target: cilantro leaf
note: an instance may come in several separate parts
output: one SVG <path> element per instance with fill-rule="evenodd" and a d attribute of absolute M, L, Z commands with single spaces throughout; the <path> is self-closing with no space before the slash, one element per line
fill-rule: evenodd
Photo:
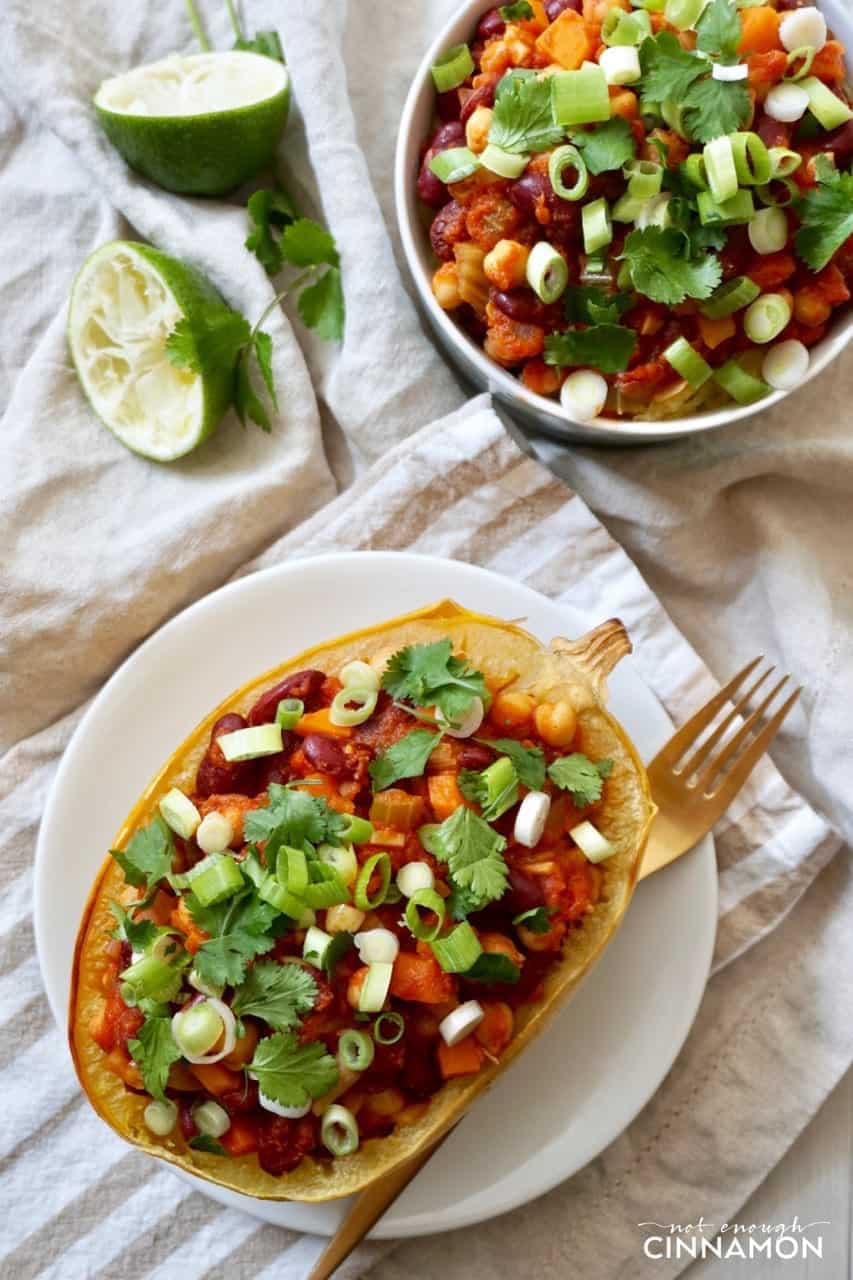
<path fill-rule="evenodd" d="M 610 293 L 597 286 L 570 286 L 563 295 L 564 312 L 567 322 L 592 325 L 599 324 L 618 324 L 623 314 L 635 305 L 632 295 L 627 293 Z"/>
<path fill-rule="evenodd" d="M 544 906 L 540 906 L 525 911 L 514 917 L 512 921 L 513 925 L 522 925 L 532 933 L 541 935 L 549 932 L 551 925 L 550 920 L 553 910 Z"/>
<path fill-rule="evenodd" d="M 453 886 L 469 890 L 481 906 L 500 898 L 506 890 L 508 879 L 508 869 L 502 854 L 507 841 L 482 819 L 466 807 L 460 807 L 440 825 L 434 834 L 435 840 L 436 856 L 447 863 Z"/>
<path fill-rule="evenodd" d="M 249 1075 L 255 1079 L 266 1096 L 284 1106 L 299 1107 L 329 1091 L 339 1080 L 339 1071 L 335 1058 L 330 1055 L 322 1042 L 312 1042 L 300 1045 L 293 1031 L 281 1031 L 261 1040 L 258 1044 L 253 1058 L 247 1069 Z"/>
<path fill-rule="evenodd" d="M 271 433 L 272 427 L 268 412 L 253 386 L 248 361 L 240 358 L 237 366 L 235 379 L 234 406 L 241 423 L 245 426 L 247 418 L 266 431 Z"/>
<path fill-rule="evenodd" d="M 275 275 L 281 270 L 284 260 L 274 229 L 279 230 L 297 219 L 298 213 L 292 201 L 284 190 L 278 188 L 257 190 L 249 198 L 247 206 L 251 229 L 244 246 L 255 255 L 270 275 Z"/>
<path fill-rule="evenodd" d="M 214 986 L 238 985 L 245 980 L 249 961 L 271 949 L 276 940 L 270 931 L 277 913 L 273 907 L 259 899 L 252 891 L 231 899 L 204 909 L 192 893 L 186 894 L 185 901 L 193 919 L 211 938 L 203 943 L 195 954 L 194 965 L 200 977 Z"/>
<path fill-rule="evenodd" d="M 401 738 L 371 762 L 369 771 L 376 790 L 384 790 L 400 779 L 421 776 L 425 770 L 428 759 L 440 740 L 442 736 L 429 730 L 413 730 Z"/>
<path fill-rule="evenodd" d="M 334 239 L 328 231 L 313 220 L 301 217 L 285 226 L 281 237 L 280 246 L 284 259 L 292 265 L 303 267 L 324 265 L 337 266 L 340 262 Z"/>
<path fill-rule="evenodd" d="M 382 678 L 383 688 L 397 700 L 407 700 L 418 706 L 437 706 L 445 718 L 452 723 L 459 720 L 469 708 L 474 697 L 486 700 L 487 692 L 482 673 L 470 668 L 465 661 L 453 656 L 451 639 L 447 638 L 430 644 L 413 645 L 397 652 L 389 660 Z"/>
<path fill-rule="evenodd" d="M 150 889 L 171 872 L 175 849 L 172 834 L 162 817 L 157 815 L 148 826 L 134 833 L 124 851 L 110 850 L 111 854 L 122 868 L 127 882 L 136 887 L 144 885 Z"/>
<path fill-rule="evenodd" d="M 127 941 L 134 950 L 144 951 L 154 942 L 159 932 L 158 928 L 153 922 L 148 920 L 134 921 L 130 913 L 123 908 L 116 900 L 108 905 L 117 922 L 117 926 L 112 936 L 122 941 Z"/>
<path fill-rule="evenodd" d="M 507 756 L 512 762 L 521 783 L 531 790 L 541 790 L 545 779 L 545 761 L 543 751 L 538 747 L 528 748 L 515 739 L 487 739 L 479 738 L 475 740 L 490 747 L 501 755 Z"/>
<path fill-rule="evenodd" d="M 683 100 L 683 108 L 685 124 L 692 139 L 706 143 L 722 135 L 736 132 L 748 119 L 752 107 L 749 93 L 743 82 L 723 82 L 710 77 L 693 84 Z"/>
<path fill-rule="evenodd" d="M 683 49 L 675 35 L 669 31 L 664 31 L 653 37 L 645 39 L 640 48 L 643 91 L 644 97 L 651 102 L 660 103 L 669 100 L 681 103 L 693 82 L 708 71 L 707 61 Z"/>
<path fill-rule="evenodd" d="M 611 324 L 600 324 L 582 330 L 577 329 L 546 336 L 544 359 L 545 363 L 562 367 L 573 366 L 593 367 L 605 373 L 616 373 L 626 369 L 636 349 L 638 337 L 634 331 L 623 326 Z"/>
<path fill-rule="evenodd" d="M 298 309 L 301 318 L 306 327 L 315 330 L 324 341 L 339 341 L 343 337 L 345 309 L 340 270 L 336 267 L 330 267 L 317 281 L 303 289 L 298 300 Z"/>
<path fill-rule="evenodd" d="M 233 46 L 233 50 L 254 52 L 284 63 L 285 59 L 278 32 L 272 30 L 257 32 L 252 40 L 241 37 L 236 40 Z"/>
<path fill-rule="evenodd" d="M 449 896 L 446 900 L 448 911 L 451 918 L 458 921 L 466 920 L 468 915 L 481 909 L 487 903 L 481 898 L 470 890 L 454 886 Z"/>
<path fill-rule="evenodd" d="M 794 208 L 802 224 L 796 235 L 795 248 L 798 256 L 815 272 L 823 270 L 846 241 L 853 233 L 853 173 L 843 173 L 826 169 L 819 172 L 819 186 L 808 191 L 795 203 Z"/>
<path fill-rule="evenodd" d="M 192 322 L 186 317 L 178 321 L 166 340 L 166 356 L 174 366 L 202 373 L 224 366 L 235 366 L 240 352 L 249 340 L 251 331 L 248 321 L 238 312 L 221 303 L 209 303 L 197 310 Z"/>
<path fill-rule="evenodd" d="M 284 844 L 301 848 L 306 840 L 315 845 L 322 843 L 340 844 L 340 832 L 346 825 L 345 817 L 331 809 L 324 798 L 285 785 L 272 783 L 268 788 L 269 806 L 247 811 L 243 828 L 248 842 L 267 841 L 267 861 Z"/>
<path fill-rule="evenodd" d="M 500 7 L 500 14 L 505 22 L 515 22 L 532 19 L 534 16 L 534 11 L 528 0 L 517 0 L 516 3 L 507 4 Z"/>
<path fill-rule="evenodd" d="M 631 232 L 626 240 L 622 257 L 628 262 L 634 288 L 652 300 L 670 306 L 678 305 L 688 297 L 703 299 L 709 298 L 722 280 L 722 264 L 716 256 L 709 255 L 697 260 L 690 259 L 685 252 L 689 247 L 689 240 L 685 233 L 672 228 L 665 229 L 650 227 Z"/>
<path fill-rule="evenodd" d="M 314 1006 L 318 993 L 317 982 L 301 964 L 266 961 L 253 965 L 245 981 L 237 988 L 231 1008 L 237 1017 L 252 1016 L 261 1018 L 277 1030 L 286 1030 L 297 1025 L 301 1015 L 308 1013 Z"/>
<path fill-rule="evenodd" d="M 735 6 L 735 0 L 711 0 L 704 9 L 696 25 L 697 39 L 697 47 L 701 52 L 720 57 L 726 63 L 737 62 L 738 45 L 743 31 L 740 17 Z"/>
<path fill-rule="evenodd" d="M 208 1134 L 200 1133 L 190 1139 L 188 1144 L 190 1148 L 207 1153 L 225 1157 L 230 1155 L 223 1146 L 215 1139 Z"/>
<path fill-rule="evenodd" d="M 600 799 L 603 787 L 603 780 L 612 772 L 613 762 L 609 757 L 594 763 L 582 753 L 574 753 L 556 760 L 547 768 L 548 776 L 557 787 L 570 793 L 573 803 L 581 808 L 594 803 Z"/>
<path fill-rule="evenodd" d="M 253 338 L 253 348 L 259 369 L 273 405 L 278 409 L 278 403 L 272 368 L 272 337 L 267 333 L 258 329 Z"/>
<path fill-rule="evenodd" d="M 539 79 L 535 74 L 524 76 L 510 72 L 503 77 L 496 94 L 489 136 L 489 142 L 511 153 L 518 154 L 548 150 L 563 140 L 564 130 L 554 122 L 551 101 L 551 87 L 548 78 Z"/>
<path fill-rule="evenodd" d="M 471 968 L 460 976 L 467 981 L 476 981 L 490 984 L 497 983 L 518 983 L 522 971 L 505 955 L 498 953 L 491 953 L 483 952 Z"/>
<path fill-rule="evenodd" d="M 128 1051 L 139 1069 L 147 1092 L 160 1101 L 165 1100 L 165 1089 L 171 1065 L 182 1056 L 172 1034 L 170 1017 L 165 1016 L 148 1017 L 140 1029 L 136 1038 L 127 1042 Z"/>
<path fill-rule="evenodd" d="M 595 176 L 607 171 L 620 169 L 635 157 L 636 145 L 629 122 L 621 117 L 614 117 L 605 123 L 594 127 L 591 131 L 580 130 L 572 134 L 572 141 L 581 151 L 589 172 Z"/>

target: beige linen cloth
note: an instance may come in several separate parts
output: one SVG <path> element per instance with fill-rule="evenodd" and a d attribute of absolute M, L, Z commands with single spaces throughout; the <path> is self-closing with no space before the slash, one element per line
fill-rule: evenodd
<path fill-rule="evenodd" d="M 0 206 L 3 210 L 0 511 L 0 1024 L 0 1207 L 0 1273 L 16 1277 L 257 1277 L 300 1280 L 321 1245 L 218 1207 L 112 1137 L 81 1099 L 42 994 L 33 945 L 30 899 L 34 837 L 56 764 L 85 703 L 132 647 L 178 609 L 254 564 L 336 548 L 410 547 L 488 565 L 597 615 L 619 612 L 635 635 L 638 669 L 676 719 L 683 719 L 714 685 L 632 563 L 582 501 L 515 448 L 482 398 L 442 421 L 465 399 L 420 329 L 395 267 L 390 226 L 390 165 L 396 118 L 417 55 L 453 4 L 253 3 L 249 25 L 281 28 L 301 110 L 288 130 L 286 161 L 303 198 L 317 197 L 341 248 L 349 315 L 342 348 L 326 350 L 279 318 L 271 322 L 283 411 L 270 438 L 229 421 L 198 455 L 168 469 L 129 456 L 92 418 L 68 365 L 63 335 L 68 288 L 83 255 L 112 235 L 138 235 L 202 266 L 234 305 L 255 316 L 270 296 L 269 282 L 242 246 L 246 220 L 239 205 L 169 198 L 128 173 L 92 124 L 87 101 L 103 76 L 191 44 L 178 0 L 145 6 L 7 1 L 0 16 Z M 716 968 L 693 1032 L 665 1084 L 627 1132 L 583 1172 L 536 1203 L 481 1228 L 404 1246 L 367 1246 L 343 1273 L 425 1277 L 675 1275 L 682 1263 L 643 1262 L 638 1221 L 730 1220 L 852 1062 L 853 889 L 833 831 L 769 766 L 718 831 L 721 902 Z M 852 686 L 848 498 L 853 487 L 844 408 L 852 369 L 848 359 L 773 414 L 709 439 L 633 454 L 574 450 L 554 460 L 603 515 L 701 655 L 722 675 L 762 647 L 810 682 L 805 704 L 779 746 L 786 775 L 851 838 L 849 695 Z M 206 5 L 216 46 L 230 42 L 220 6 Z M 353 487 L 329 507 L 335 486 L 328 460 Z"/>

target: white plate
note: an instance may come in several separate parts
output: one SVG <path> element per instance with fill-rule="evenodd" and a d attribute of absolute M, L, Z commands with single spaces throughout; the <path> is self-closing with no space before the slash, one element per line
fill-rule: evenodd
<path fill-rule="evenodd" d="M 107 683 L 82 721 L 61 763 L 44 815 L 36 854 L 35 925 L 40 964 L 55 1017 L 64 1026 L 76 925 L 93 878 L 107 847 L 144 786 L 187 733 L 228 691 L 309 645 L 447 596 L 477 610 L 507 617 L 526 617 L 529 629 L 546 641 L 556 634 L 579 635 L 613 611 L 603 600 L 599 618 L 584 617 L 504 578 L 466 564 L 406 554 L 353 552 L 294 562 L 239 580 L 195 604 L 151 637 Z M 656 1090 L 680 1050 L 694 1017 L 707 979 L 717 915 L 715 860 L 709 839 L 681 863 L 639 887 L 623 927 L 571 1004 L 484 1098 L 373 1232 L 379 1238 L 427 1234 L 479 1222 L 539 1196 L 589 1162 L 628 1125 Z M 626 660 L 610 680 L 612 710 L 630 732 L 645 759 L 653 755 L 672 729 L 660 705 Z M 191 1178 L 199 1192 L 276 1224 L 319 1233 L 333 1233 L 349 1202 L 315 1206 L 255 1201 Z"/>

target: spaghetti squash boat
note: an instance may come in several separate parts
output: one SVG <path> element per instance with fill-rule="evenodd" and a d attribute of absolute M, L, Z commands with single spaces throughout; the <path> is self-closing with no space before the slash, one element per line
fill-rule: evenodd
<path fill-rule="evenodd" d="M 77 942 L 70 1011 L 70 1046 L 80 1081 L 95 1109 L 121 1136 L 150 1153 L 210 1181 L 260 1198 L 322 1201 L 350 1194 L 436 1141 L 537 1033 L 583 977 L 613 935 L 629 904 L 653 811 L 646 776 L 629 739 L 603 706 L 605 676 L 631 646 L 620 622 L 608 622 L 578 642 L 555 639 L 547 649 L 520 627 L 444 602 L 316 648 L 247 685 L 208 716 L 155 778 L 124 825 L 90 895 Z"/>

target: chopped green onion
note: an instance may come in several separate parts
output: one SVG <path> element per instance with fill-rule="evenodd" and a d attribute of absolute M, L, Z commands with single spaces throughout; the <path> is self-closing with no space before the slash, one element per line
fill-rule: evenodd
<path fill-rule="evenodd" d="M 731 280 L 719 287 L 712 297 L 701 305 L 701 313 L 711 319 L 721 319 L 733 314 L 752 303 L 760 294 L 760 287 L 749 277 L 743 276 Z"/>
<path fill-rule="evenodd" d="M 552 109 L 556 124 L 565 128 L 608 120 L 611 116 L 611 104 L 605 74 L 597 64 L 588 63 L 579 70 L 558 72 L 550 77 Z"/>
<path fill-rule="evenodd" d="M 295 920 L 299 919 L 305 907 L 305 903 L 288 892 L 279 882 L 274 874 L 267 874 L 258 887 L 258 894 L 262 901 L 266 902 L 277 910 Z"/>
<path fill-rule="evenodd" d="M 664 229 L 672 223 L 671 203 L 673 198 L 671 192 L 661 192 L 644 203 L 635 221 L 638 229 L 643 229 L 650 226 L 656 226 Z"/>
<path fill-rule="evenodd" d="M 787 297 L 778 293 L 768 293 L 758 298 L 747 310 L 744 316 L 743 325 L 745 334 L 752 342 L 762 345 L 772 341 L 789 325 L 792 314 L 792 305 Z"/>
<path fill-rule="evenodd" d="M 293 728 L 304 713 L 304 701 L 294 698 L 286 698 L 278 702 L 274 721 L 282 730 L 289 730 Z"/>
<path fill-rule="evenodd" d="M 631 0 L 632 6 L 636 9 L 641 9 L 650 12 L 663 12 L 666 0 Z"/>
<path fill-rule="evenodd" d="M 787 69 L 784 80 L 791 82 L 797 82 L 809 75 L 817 52 L 816 46 L 802 46 L 789 52 L 787 59 Z M 791 70 L 802 58 L 802 65 L 793 71 Z"/>
<path fill-rule="evenodd" d="M 607 199 L 601 198 L 584 206 L 582 210 L 582 224 L 585 250 L 587 254 L 594 254 L 611 243 L 613 239 L 613 231 Z"/>
<path fill-rule="evenodd" d="M 349 889 L 335 869 L 327 863 L 317 862 L 310 865 L 311 880 L 300 896 L 304 900 L 304 904 L 314 909 L 321 909 L 349 902 Z"/>
<path fill-rule="evenodd" d="M 343 727 L 359 725 L 365 722 L 373 713 L 377 705 L 378 695 L 376 690 L 345 686 L 334 697 L 329 709 L 329 718 L 332 724 Z"/>
<path fill-rule="evenodd" d="M 389 855 L 385 852 L 380 852 L 369 857 L 361 868 L 356 881 L 354 896 L 355 905 L 365 911 L 372 910 L 381 905 L 386 899 L 391 879 L 391 864 Z M 380 875 L 380 886 L 372 898 L 369 894 L 369 883 L 375 871 Z"/>
<path fill-rule="evenodd" d="M 201 820 L 201 815 L 193 802 L 179 788 L 173 788 L 160 799 L 158 807 L 160 814 L 170 829 L 184 839 L 190 839 L 195 832 Z"/>
<path fill-rule="evenodd" d="M 727 136 L 721 136 L 706 144 L 703 152 L 710 191 L 715 203 L 720 205 L 736 196 L 738 189 L 738 173 L 735 161 L 732 139 Z"/>
<path fill-rule="evenodd" d="M 276 724 L 268 723 L 249 727 L 225 734 L 217 738 L 218 745 L 227 763 L 240 762 L 280 753 L 283 748 L 281 727 Z"/>
<path fill-rule="evenodd" d="M 800 85 L 809 96 L 809 109 L 825 131 L 835 130 L 853 118 L 853 110 L 816 77 L 811 76 L 800 81 Z"/>
<path fill-rule="evenodd" d="M 698 388 L 704 385 L 712 376 L 713 370 L 684 337 L 678 339 L 668 348 L 664 351 L 663 356 L 683 379 L 693 388 Z"/>
<path fill-rule="evenodd" d="M 386 962 L 372 962 L 368 966 L 359 994 L 358 1008 L 360 1012 L 369 1013 L 377 1013 L 381 1011 L 387 997 L 393 971 L 393 964 Z"/>
<path fill-rule="evenodd" d="M 460 43 L 448 49 L 431 68 L 433 80 L 438 93 L 444 93 L 462 84 L 475 69 L 475 65 L 467 43 Z"/>
<path fill-rule="evenodd" d="M 359 660 L 353 660 L 344 666 L 340 673 L 342 685 L 379 690 L 381 683 L 381 675 L 369 663 Z"/>
<path fill-rule="evenodd" d="M 641 78 L 642 72 L 638 49 L 633 46 L 622 45 L 605 49 L 600 57 L 599 64 L 605 75 L 606 80 L 609 86 L 620 86 L 636 84 Z"/>
<path fill-rule="evenodd" d="M 666 100 L 661 105 L 661 114 L 665 122 L 673 129 L 685 140 L 688 136 L 683 117 L 683 107 L 677 102 L 670 100 Z"/>
<path fill-rule="evenodd" d="M 623 170 L 623 175 L 628 181 L 628 194 L 642 200 L 650 199 L 661 192 L 664 170 L 661 164 L 646 160 L 633 160 Z"/>
<path fill-rule="evenodd" d="M 279 851 L 276 864 L 276 872 L 279 882 L 287 889 L 297 897 L 301 897 L 309 882 L 308 864 L 304 850 L 284 845 Z"/>
<path fill-rule="evenodd" d="M 230 1127 L 231 1119 L 228 1113 L 219 1103 L 212 1101 L 206 1101 L 192 1110 L 192 1118 L 200 1132 L 216 1139 L 224 1135 Z"/>
<path fill-rule="evenodd" d="M 343 815 L 346 824 L 339 833 L 339 838 L 346 843 L 357 845 L 369 842 L 372 838 L 374 833 L 373 824 L 366 819 L 353 815 Z"/>
<path fill-rule="evenodd" d="M 646 202 L 641 198 L 631 195 L 627 192 L 617 200 L 611 211 L 611 221 L 623 223 L 634 223 L 643 209 Z"/>
<path fill-rule="evenodd" d="M 418 940 L 431 942 L 437 939 L 443 927 L 446 916 L 446 907 L 444 901 L 434 889 L 420 889 L 409 898 L 405 911 L 405 922 L 412 933 Z M 427 925 L 420 911 L 433 912 L 436 918 L 434 923 Z"/>
<path fill-rule="evenodd" d="M 583 198 L 589 188 L 589 174 L 587 166 L 578 148 L 572 145 L 563 145 L 553 151 L 549 159 L 549 178 L 555 194 L 562 199 L 573 202 Z M 577 176 L 574 185 L 568 189 L 564 184 L 562 176 L 565 169 L 570 167 L 575 170 Z"/>
<path fill-rule="evenodd" d="M 467 147 L 461 146 L 442 150 L 432 156 L 428 163 L 428 167 L 442 183 L 449 184 L 458 182 L 471 175 L 481 166 L 477 156 Z"/>
<path fill-rule="evenodd" d="M 143 1119 L 148 1129 L 157 1136 L 162 1137 L 168 1136 L 174 1129 L 177 1118 L 177 1106 L 172 1101 L 152 1101 L 144 1108 Z"/>
<path fill-rule="evenodd" d="M 742 405 L 749 405 L 763 398 L 769 393 L 770 389 L 766 384 L 746 372 L 736 360 L 731 360 L 715 372 L 715 381 L 738 403 Z"/>
<path fill-rule="evenodd" d="M 628 14 L 619 8 L 613 8 L 608 11 L 601 29 L 601 39 L 607 46 L 638 46 L 652 34 L 650 17 L 643 11 Z"/>
<path fill-rule="evenodd" d="M 219 852 L 208 856 L 195 865 L 187 875 L 188 885 L 203 907 L 212 906 L 234 895 L 245 883 L 239 866 L 233 857 Z"/>
<path fill-rule="evenodd" d="M 756 193 L 761 201 L 766 205 L 782 208 L 789 207 L 799 194 L 798 189 L 788 176 L 777 175 L 769 184 L 756 188 Z M 776 189 L 781 186 L 786 194 L 783 198 Z"/>
<path fill-rule="evenodd" d="M 731 135 L 730 140 L 738 184 L 749 186 L 763 185 L 771 179 L 772 166 L 767 147 L 759 135 L 753 132 L 741 132 Z"/>
<path fill-rule="evenodd" d="M 708 181 L 704 155 L 699 153 L 691 153 L 680 167 L 688 181 L 698 190 L 708 190 Z"/>
<path fill-rule="evenodd" d="M 792 391 L 802 384 L 809 370 L 811 357 L 808 348 L 798 340 L 791 339 L 781 342 L 770 349 L 763 359 L 762 376 L 773 390 Z"/>
<path fill-rule="evenodd" d="M 769 150 L 771 165 L 771 180 L 779 178 L 790 177 L 801 166 L 803 159 L 799 153 L 790 149 L 782 147 L 774 147 Z"/>
<path fill-rule="evenodd" d="M 336 846 L 328 844 L 321 844 L 317 849 L 317 855 L 321 862 L 333 868 L 345 885 L 352 885 L 358 876 L 358 862 L 354 850 L 351 845 Z"/>
<path fill-rule="evenodd" d="M 694 28 L 706 5 L 709 0 L 666 0 L 664 11 L 664 16 L 669 23 L 683 31 Z"/>
<path fill-rule="evenodd" d="M 605 378 L 596 371 L 588 369 L 579 369 L 569 374 L 563 383 L 560 392 L 560 404 L 573 421 L 582 422 L 590 421 L 599 416 L 605 407 L 609 391 L 609 387 Z"/>
<path fill-rule="evenodd" d="M 526 277 L 529 285 L 543 303 L 550 304 L 556 301 L 563 293 L 568 283 L 569 273 L 566 261 L 556 248 L 546 241 L 540 241 L 533 246 L 528 257 L 526 267 Z"/>
<path fill-rule="evenodd" d="M 207 1055 L 223 1034 L 224 1026 L 221 1018 L 209 1001 L 205 1000 L 188 1006 L 176 1013 L 172 1020 L 172 1030 L 175 1042 L 183 1055 L 191 1058 Z"/>
<path fill-rule="evenodd" d="M 506 179 L 514 179 L 519 177 L 526 167 L 530 159 L 529 155 L 511 153 L 493 143 L 488 143 L 479 158 L 482 166 L 490 171 Z"/>
<path fill-rule="evenodd" d="M 168 1001 L 176 997 L 180 988 L 182 971 L 184 964 L 184 953 L 180 952 L 180 957 L 173 961 L 152 951 L 142 956 L 121 973 L 122 987 L 127 989 L 129 994 L 133 994 L 135 1004 L 144 999 L 160 1001 Z"/>
<path fill-rule="evenodd" d="M 398 1042 L 403 1036 L 405 1029 L 405 1020 L 399 1012 L 392 1011 L 382 1013 L 376 1018 L 373 1024 L 373 1035 L 375 1042 L 384 1045 L 390 1045 Z M 384 1024 L 389 1024 L 394 1029 L 389 1032 L 384 1030 Z"/>
<path fill-rule="evenodd" d="M 430 945 L 442 969 L 446 972 L 463 973 L 472 967 L 482 952 L 482 948 L 474 930 L 468 922 L 464 921 L 456 926 L 446 937 L 434 940 Z"/>
<path fill-rule="evenodd" d="M 589 821 L 583 821 L 569 831 L 569 835 L 581 850 L 588 861 L 595 863 L 601 862 L 613 855 L 616 851 L 616 847 Z"/>
<path fill-rule="evenodd" d="M 787 217 L 781 209 L 771 206 L 758 211 L 748 225 L 748 234 L 751 245 L 756 252 L 762 255 L 777 253 L 784 249 L 788 238 L 788 226 Z"/>
<path fill-rule="evenodd" d="M 341 1035 L 338 1042 L 338 1060 L 341 1067 L 353 1071 L 362 1072 L 370 1066 L 375 1056 L 375 1047 L 373 1039 L 366 1032 L 355 1030 L 346 1030 Z"/>
<path fill-rule="evenodd" d="M 323 1113 L 320 1132 L 321 1140 L 329 1152 L 336 1157 L 350 1156 L 359 1149 L 359 1133 L 357 1121 L 352 1112 L 340 1104 L 333 1104 Z"/>
<path fill-rule="evenodd" d="M 333 941 L 332 935 L 313 925 L 307 929 L 303 944 L 303 959 L 308 963 L 317 968 L 322 968 L 326 954 Z"/>
<path fill-rule="evenodd" d="M 732 198 L 722 203 L 716 202 L 710 192 L 700 191 L 697 196 L 697 206 L 702 224 L 719 223 L 726 225 L 744 225 L 750 221 L 756 209 L 751 189 L 740 189 Z"/>
<path fill-rule="evenodd" d="M 764 106 L 765 112 L 771 119 L 785 123 L 792 124 L 802 120 L 810 104 L 809 96 L 801 86 L 792 82 L 784 82 L 774 86 L 768 93 Z"/>

